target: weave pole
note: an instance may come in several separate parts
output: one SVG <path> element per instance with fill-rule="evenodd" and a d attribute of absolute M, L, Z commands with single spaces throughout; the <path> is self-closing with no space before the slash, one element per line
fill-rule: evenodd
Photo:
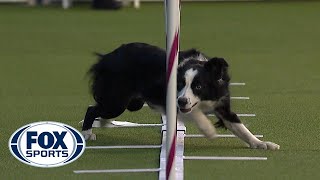
<path fill-rule="evenodd" d="M 165 7 L 166 29 L 166 47 L 167 83 L 166 109 L 166 115 L 167 119 L 166 128 L 166 180 L 176 180 L 176 169 L 175 163 L 176 149 L 177 127 L 177 112 L 176 99 L 177 91 L 176 93 L 177 81 L 177 68 L 178 62 L 179 44 L 180 22 L 180 0 L 165 0 Z"/>

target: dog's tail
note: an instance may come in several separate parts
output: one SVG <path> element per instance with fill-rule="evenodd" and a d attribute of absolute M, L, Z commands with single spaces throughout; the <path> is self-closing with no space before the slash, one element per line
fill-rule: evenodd
<path fill-rule="evenodd" d="M 98 62 L 90 67 L 91 68 L 87 71 L 86 75 L 91 77 L 92 80 L 96 75 L 98 68 L 99 70 L 98 66 L 100 65 L 98 65 L 103 58 L 104 56 L 105 55 L 97 52 L 93 52 L 93 53 L 97 58 L 98 56 Z"/>
<path fill-rule="evenodd" d="M 97 59 L 98 59 L 96 63 L 92 65 L 88 71 L 87 70 L 87 75 L 89 78 L 89 84 L 91 92 L 93 95 L 95 99 L 100 96 L 100 95 L 103 92 L 99 92 L 102 91 L 107 88 L 105 87 L 105 83 L 103 83 L 103 78 L 105 77 L 105 73 L 107 73 L 106 66 L 105 64 L 108 58 L 106 57 L 108 56 L 100 53 L 94 52 L 94 55 L 98 57 Z"/>

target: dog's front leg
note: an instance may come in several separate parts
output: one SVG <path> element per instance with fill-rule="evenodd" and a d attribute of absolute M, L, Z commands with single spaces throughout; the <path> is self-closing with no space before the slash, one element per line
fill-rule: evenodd
<path fill-rule="evenodd" d="M 200 131 L 204 134 L 207 138 L 212 139 L 217 137 L 216 129 L 215 128 L 212 124 L 211 122 L 203 112 L 199 110 L 193 110 L 192 112 L 184 116 L 188 116 L 186 118 L 190 119 L 194 122 L 195 122 Z"/>
<path fill-rule="evenodd" d="M 260 140 L 253 135 L 241 122 L 237 115 L 233 112 L 221 109 L 219 109 L 215 112 L 218 117 L 222 119 L 225 126 L 227 128 L 235 135 L 248 144 L 251 148 L 260 149 L 269 149 L 273 150 L 280 149 L 279 145 L 272 142 L 265 142 Z"/>
<path fill-rule="evenodd" d="M 275 150 L 280 148 L 280 146 L 272 142 L 266 142 L 262 141 L 257 138 L 241 123 L 237 123 L 224 120 L 223 121 L 224 123 L 227 128 L 237 136 L 248 144 L 251 148 L 260 149 L 268 149 Z"/>

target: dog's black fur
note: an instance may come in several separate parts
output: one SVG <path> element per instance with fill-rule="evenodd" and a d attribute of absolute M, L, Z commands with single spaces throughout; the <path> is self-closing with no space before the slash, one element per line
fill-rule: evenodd
<path fill-rule="evenodd" d="M 106 119 L 114 118 L 122 114 L 126 109 L 130 111 L 136 111 L 142 108 L 145 102 L 151 107 L 159 111 L 164 115 L 166 104 L 166 53 L 163 49 L 144 43 L 129 43 L 121 46 L 110 53 L 103 55 L 99 55 L 99 61 L 91 67 L 89 72 L 91 75 L 91 90 L 97 105 L 89 107 L 85 116 L 82 129 L 86 139 L 90 139 L 92 132 L 91 128 L 94 120 L 99 117 Z M 253 148 L 276 149 L 280 146 L 270 142 L 263 142 L 254 137 L 243 125 L 237 115 L 230 110 L 230 102 L 228 64 L 223 58 L 210 58 L 195 49 L 179 52 L 179 60 L 177 82 L 177 86 L 178 94 L 177 101 L 179 112 L 179 119 L 190 119 L 196 122 L 199 128 L 208 138 L 212 138 L 216 137 L 215 129 L 210 121 L 204 114 L 214 113 L 218 119 L 216 126 L 227 128 L 247 143 Z"/>
<path fill-rule="evenodd" d="M 119 116 L 127 109 L 130 111 L 137 111 L 143 107 L 144 101 L 161 107 L 165 107 L 166 95 L 166 55 L 165 51 L 157 47 L 142 43 L 131 43 L 129 44 L 124 44 L 112 52 L 104 55 L 100 55 L 98 63 L 92 66 L 89 72 L 92 76 L 91 88 L 93 96 L 97 104 L 88 108 L 85 118 L 82 130 L 90 129 L 95 118 L 100 117 L 107 119 L 113 118 Z"/>
<path fill-rule="evenodd" d="M 140 110 L 145 102 L 165 114 L 166 98 L 166 53 L 163 49 L 144 43 L 131 43 L 124 44 L 110 53 L 103 55 L 98 53 L 99 61 L 90 68 L 89 73 L 91 76 L 91 91 L 97 105 L 89 107 L 86 115 L 82 130 L 86 130 L 92 128 L 92 124 L 95 118 L 100 117 L 104 119 L 114 118 L 122 114 L 126 109 L 130 111 L 136 111 Z M 228 65 L 224 59 L 220 58 L 214 58 L 207 63 L 204 61 L 190 60 L 188 64 L 178 69 L 178 90 L 181 90 L 182 76 L 184 71 L 192 66 L 199 67 L 204 66 L 203 73 L 207 73 L 204 79 L 198 81 L 211 82 L 210 78 L 218 80 L 223 73 L 223 79 L 227 81 L 223 86 L 213 83 L 207 84 L 205 92 L 201 93 L 203 100 L 217 100 L 221 97 L 229 94 L 228 83 L 230 79 L 227 70 Z M 188 58 L 200 56 L 200 52 L 194 49 L 179 52 L 179 64 Z M 222 121 L 218 121 L 218 126 L 224 127 Z"/>

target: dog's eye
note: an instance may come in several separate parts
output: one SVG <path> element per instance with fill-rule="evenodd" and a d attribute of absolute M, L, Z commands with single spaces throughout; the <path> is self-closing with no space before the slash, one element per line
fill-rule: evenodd
<path fill-rule="evenodd" d="M 197 85 L 196 88 L 198 90 L 199 90 L 203 87 L 201 85 Z"/>

